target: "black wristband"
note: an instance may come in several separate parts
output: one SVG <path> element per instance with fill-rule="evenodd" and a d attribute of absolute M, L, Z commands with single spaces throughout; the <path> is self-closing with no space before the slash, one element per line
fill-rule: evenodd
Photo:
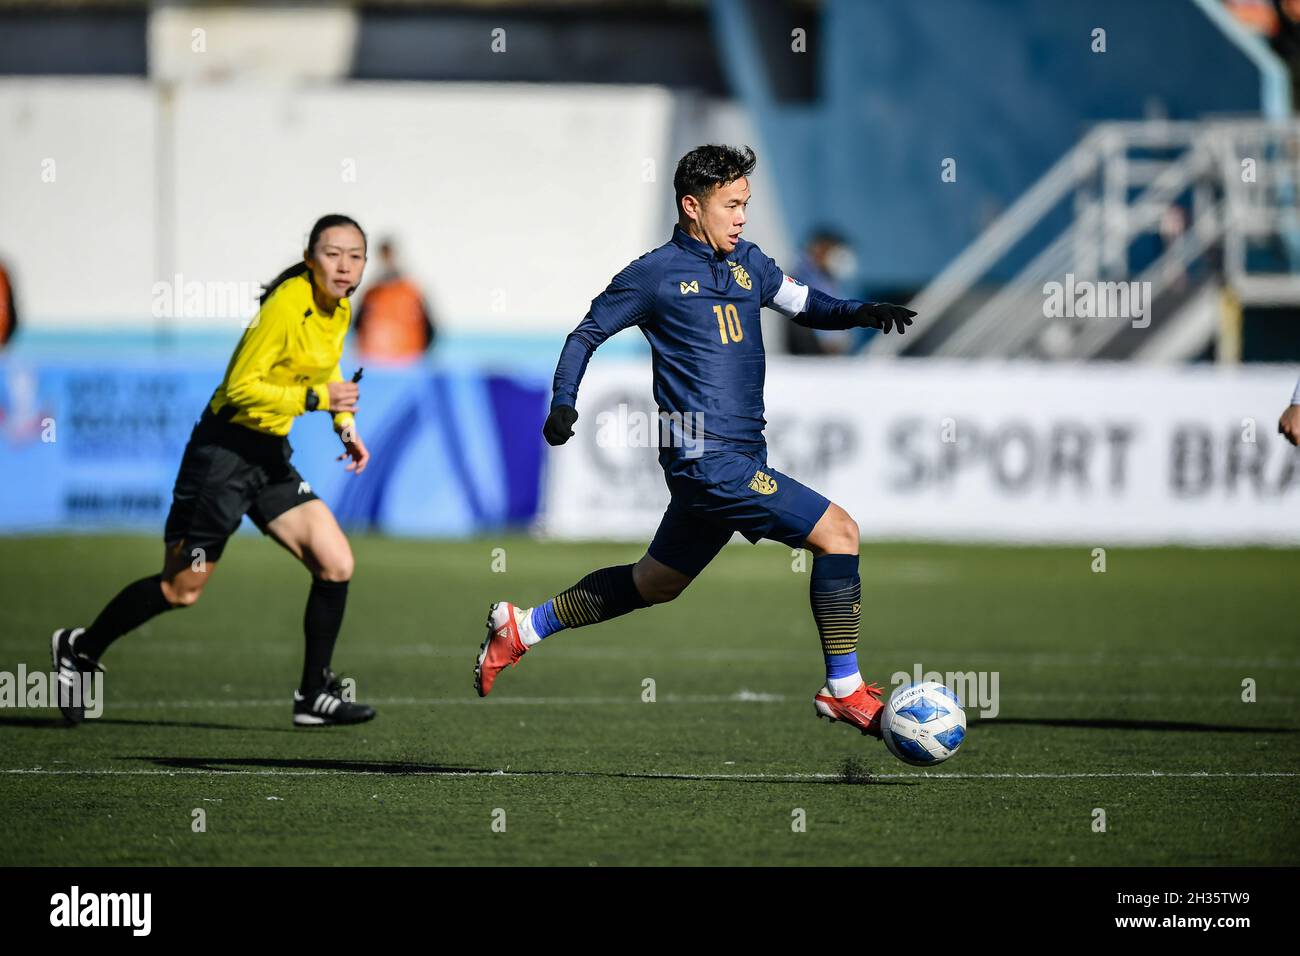
<path fill-rule="evenodd" d="M 316 411 L 319 407 L 320 401 L 319 395 L 314 386 L 308 386 L 305 402 L 305 410 L 308 412 Z"/>

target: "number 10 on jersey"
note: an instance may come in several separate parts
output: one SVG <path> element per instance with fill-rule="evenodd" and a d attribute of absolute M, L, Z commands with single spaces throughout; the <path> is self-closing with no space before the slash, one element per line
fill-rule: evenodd
<path fill-rule="evenodd" d="M 716 305 L 712 307 L 718 321 L 720 338 L 723 344 L 731 342 L 740 342 L 743 338 L 743 328 L 740 321 L 737 308 L 734 304 L 727 304 L 726 306 Z"/>

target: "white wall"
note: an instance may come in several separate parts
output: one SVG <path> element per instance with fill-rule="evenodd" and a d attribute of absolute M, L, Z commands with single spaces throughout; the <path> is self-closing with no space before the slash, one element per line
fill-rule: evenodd
<path fill-rule="evenodd" d="M 358 11 L 346 5 L 304 5 L 268 7 L 202 5 L 155 5 L 149 16 L 149 71 L 152 78 L 167 80 L 239 78 L 273 83 L 347 76 L 357 38 Z"/>
<path fill-rule="evenodd" d="M 0 255 L 12 266 L 25 318 L 36 328 L 157 324 L 150 312 L 154 284 L 181 274 L 186 282 L 239 283 L 265 281 L 298 257 L 313 219 L 329 211 L 357 217 L 372 237 L 395 234 L 408 269 L 427 286 L 437 310 L 450 329 L 490 332 L 567 331 L 582 317 L 591 299 L 625 263 L 666 240 L 673 215 L 672 172 L 683 141 L 752 140 L 744 113 L 732 106 L 679 98 L 660 88 L 474 84 L 364 83 L 288 85 L 182 84 L 169 93 L 140 81 L 0 80 Z M 767 247 L 779 233 L 774 183 L 759 179 L 748 235 Z M 221 327 L 232 318 L 190 317 L 176 320 L 177 330 Z M 41 160 L 56 159 L 57 180 L 41 183 Z"/>
<path fill-rule="evenodd" d="M 42 79 L 0 80 L 0 257 L 12 271 L 24 321 L 52 325 L 71 325 L 129 315 L 143 322 L 149 317 L 150 290 L 156 270 L 155 256 L 156 104 L 149 85 L 141 80 Z"/>
<path fill-rule="evenodd" d="M 642 181 L 643 164 L 651 160 L 661 170 L 671 98 L 660 90 L 356 84 L 271 94 L 225 88 L 188 90 L 177 101 L 178 267 L 184 273 L 206 268 L 221 276 L 265 275 L 269 267 L 292 261 L 313 218 L 324 211 L 344 211 L 358 219 L 375 236 L 393 231 L 402 237 L 405 259 L 435 291 L 441 309 L 485 330 L 572 323 L 617 269 L 645 250 L 657 224 L 663 183 Z"/>

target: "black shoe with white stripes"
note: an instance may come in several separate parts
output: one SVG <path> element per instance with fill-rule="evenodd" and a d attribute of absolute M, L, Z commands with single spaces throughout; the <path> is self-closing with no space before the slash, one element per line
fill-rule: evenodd
<path fill-rule="evenodd" d="M 53 669 L 57 673 L 60 689 L 57 695 L 58 706 L 65 720 L 71 724 L 78 724 L 84 721 L 85 715 L 82 696 L 62 690 L 76 686 L 84 679 L 79 676 L 104 670 L 96 661 L 73 650 L 75 638 L 84 632 L 84 628 L 62 628 L 53 632 L 51 639 L 51 653 Z"/>
<path fill-rule="evenodd" d="M 357 724 L 372 720 L 376 715 L 374 708 L 344 699 L 345 691 L 342 680 L 330 670 L 326 670 L 324 684 L 315 692 L 305 696 L 299 691 L 294 691 L 294 704 L 293 719 L 295 726 L 323 726 Z"/>

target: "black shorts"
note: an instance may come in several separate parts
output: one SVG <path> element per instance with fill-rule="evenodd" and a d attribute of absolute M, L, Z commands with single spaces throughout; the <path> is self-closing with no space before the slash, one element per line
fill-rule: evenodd
<path fill-rule="evenodd" d="M 164 541 L 169 548 L 179 544 L 186 550 L 202 549 L 205 561 L 219 560 L 229 536 L 235 532 L 246 513 L 264 534 L 270 521 L 300 504 L 318 498 L 291 462 L 292 447 L 286 437 L 263 434 L 224 420 L 206 408 L 186 447 L 173 492 L 173 499 L 165 528 Z"/>

